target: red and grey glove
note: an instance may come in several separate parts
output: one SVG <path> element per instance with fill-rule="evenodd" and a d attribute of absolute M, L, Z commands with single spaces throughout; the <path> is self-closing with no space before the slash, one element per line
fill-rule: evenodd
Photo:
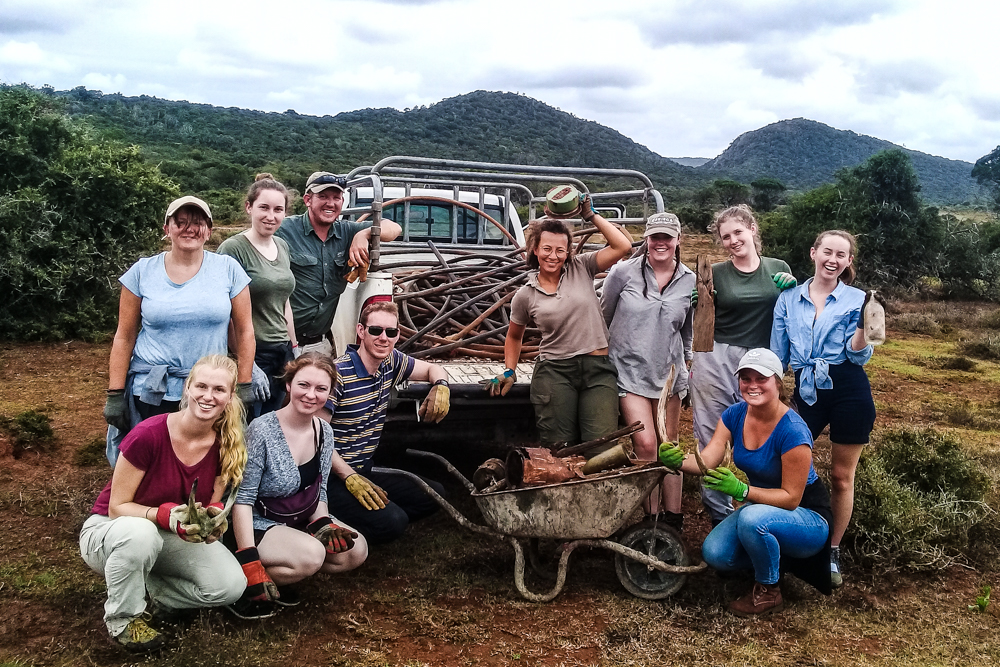
<path fill-rule="evenodd" d="M 156 523 L 163 530 L 176 534 L 186 541 L 195 543 L 203 541 L 200 535 L 200 527 L 196 524 L 188 524 L 188 506 L 175 503 L 163 503 L 158 507 L 156 515 Z"/>
<path fill-rule="evenodd" d="M 333 523 L 330 517 L 326 516 L 315 520 L 307 525 L 307 531 L 323 544 L 328 553 L 340 553 L 350 550 L 354 545 L 354 540 L 358 537 L 357 533 Z"/>
<path fill-rule="evenodd" d="M 258 550 L 255 546 L 237 550 L 236 557 L 247 579 L 246 596 L 255 601 L 270 601 L 277 600 L 280 596 L 276 585 L 270 578 L 260 560 Z"/>

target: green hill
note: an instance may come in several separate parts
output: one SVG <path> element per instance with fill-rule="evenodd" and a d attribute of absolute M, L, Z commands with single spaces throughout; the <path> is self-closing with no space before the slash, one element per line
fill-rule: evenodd
<path fill-rule="evenodd" d="M 741 135 L 720 155 L 697 169 L 746 182 L 765 176 L 777 178 L 790 188 L 802 190 L 814 188 L 834 180 L 833 175 L 838 169 L 857 165 L 876 153 L 889 148 L 899 148 L 908 154 L 920 179 L 922 196 L 928 203 L 957 204 L 973 201 L 983 193 L 971 175 L 972 163 L 938 157 L 907 149 L 880 139 L 837 129 L 812 120 L 798 118 L 778 122 Z"/>

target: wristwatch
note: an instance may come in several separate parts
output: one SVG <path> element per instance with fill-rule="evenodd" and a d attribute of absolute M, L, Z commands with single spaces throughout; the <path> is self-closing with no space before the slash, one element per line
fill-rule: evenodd
<path fill-rule="evenodd" d="M 440 379 L 433 382 L 432 386 L 442 385 L 446 386 L 450 386 L 448 380 L 444 379 Z"/>

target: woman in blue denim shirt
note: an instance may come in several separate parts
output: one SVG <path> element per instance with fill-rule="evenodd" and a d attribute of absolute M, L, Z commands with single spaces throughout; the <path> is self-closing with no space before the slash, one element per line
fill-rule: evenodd
<path fill-rule="evenodd" d="M 855 471 L 864 445 L 868 443 L 876 414 L 869 381 L 862 367 L 870 359 L 873 349 L 864 340 L 861 312 L 868 299 L 864 291 L 850 286 L 855 276 L 853 262 L 856 252 L 856 241 L 851 234 L 838 229 L 820 233 L 810 251 L 815 267 L 814 277 L 780 295 L 775 307 L 770 346 L 786 368 L 794 370 L 796 382 L 794 397 L 796 408 L 808 425 L 814 439 L 830 425 L 833 524 L 831 528 L 831 581 L 835 588 L 842 584 L 839 560 L 839 545 L 849 523 L 853 508 Z"/>

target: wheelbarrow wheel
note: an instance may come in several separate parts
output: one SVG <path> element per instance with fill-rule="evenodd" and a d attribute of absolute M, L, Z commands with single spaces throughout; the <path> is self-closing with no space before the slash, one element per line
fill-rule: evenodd
<path fill-rule="evenodd" d="M 617 575 L 624 588 L 637 597 L 650 600 L 664 599 L 672 595 L 682 588 L 687 579 L 686 575 L 659 571 L 621 554 L 615 554 L 615 566 Z M 646 520 L 626 531 L 618 542 L 623 545 L 672 565 L 687 566 L 689 562 L 681 537 L 673 528 L 662 523 L 654 524 Z"/>

